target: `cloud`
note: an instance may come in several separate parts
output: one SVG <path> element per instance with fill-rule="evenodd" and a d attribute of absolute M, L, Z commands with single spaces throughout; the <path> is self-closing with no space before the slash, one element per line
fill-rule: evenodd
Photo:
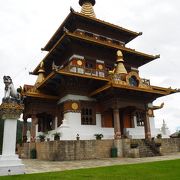
<path fill-rule="evenodd" d="M 180 73 L 179 69 L 180 65 L 180 35 L 179 37 L 180 27 L 179 25 L 180 13 L 179 9 L 180 5 L 180 1 L 176 0 L 171 1 L 167 0 L 134 0 L 130 2 L 126 0 L 112 0 L 114 1 L 97 0 L 95 7 L 95 11 L 98 18 L 138 32 L 142 31 L 144 34 L 128 44 L 128 46 L 150 54 L 161 54 L 161 58 L 150 63 L 140 68 L 140 73 L 143 78 L 151 79 L 151 83 L 160 86 L 171 87 L 180 87 L 180 80 L 179 82 Z M 25 84 L 33 84 L 36 78 L 33 76 L 29 76 L 28 72 L 33 70 L 43 57 L 45 54 L 40 51 L 41 47 L 43 47 L 62 22 L 69 12 L 69 7 L 72 6 L 75 10 L 80 11 L 78 0 L 55 0 L 51 1 L 47 0 L 33 0 L 29 1 L 21 0 L 8 0 L 0 2 L 0 21 L 1 27 L 0 40 L 0 58 L 1 62 L 0 81 L 0 97 L 3 97 L 3 90 L 4 86 L 2 82 L 3 75 L 8 75 L 12 76 L 16 87 Z M 162 110 L 157 111 L 157 125 L 160 126 L 162 119 L 166 120 L 172 131 L 174 131 L 179 124 L 180 110 L 180 95 L 176 94 L 168 97 L 160 98 L 155 104 L 165 100 L 167 106 Z"/>

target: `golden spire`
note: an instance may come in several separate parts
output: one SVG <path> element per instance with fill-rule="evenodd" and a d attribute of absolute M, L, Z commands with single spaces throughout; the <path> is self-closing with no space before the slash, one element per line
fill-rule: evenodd
<path fill-rule="evenodd" d="M 42 82 L 45 78 L 45 72 L 44 67 L 44 63 L 43 60 L 40 64 L 40 66 L 38 72 L 38 76 L 35 84 L 37 85 L 38 84 Z"/>
<path fill-rule="evenodd" d="M 95 0 L 79 0 L 79 3 L 82 8 L 81 11 L 82 14 L 88 16 L 95 18 L 96 18 L 96 17 L 93 7 L 95 4 Z"/>
<path fill-rule="evenodd" d="M 118 66 L 116 66 L 114 74 L 127 74 L 127 70 L 125 68 L 124 64 L 123 55 L 121 51 L 119 49 L 117 52 L 117 63 L 116 61 L 117 65 Z"/>

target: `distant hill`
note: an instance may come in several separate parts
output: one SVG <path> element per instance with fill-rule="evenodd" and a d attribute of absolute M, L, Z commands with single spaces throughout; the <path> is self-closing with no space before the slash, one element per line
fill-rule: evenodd
<path fill-rule="evenodd" d="M 17 125 L 17 136 L 16 141 L 18 144 L 22 144 L 22 134 L 23 122 L 18 120 Z M 2 153 L 2 149 L 3 137 L 3 133 L 4 121 L 2 120 L 0 120 L 0 155 Z M 28 127 L 30 127 L 31 123 L 28 123 Z"/>

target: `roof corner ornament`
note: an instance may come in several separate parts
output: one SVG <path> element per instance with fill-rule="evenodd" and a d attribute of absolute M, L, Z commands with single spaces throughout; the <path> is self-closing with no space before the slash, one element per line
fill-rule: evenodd
<path fill-rule="evenodd" d="M 58 71 L 64 68 L 64 65 L 59 66 L 55 64 L 55 62 L 53 60 L 52 66 L 52 70 L 57 72 Z"/>
<path fill-rule="evenodd" d="M 72 13 L 76 11 L 71 7 L 70 8 L 70 12 L 72 12 Z"/>
<path fill-rule="evenodd" d="M 150 117 L 154 117 L 154 112 L 152 111 L 162 109 L 164 106 L 164 102 L 159 105 L 160 106 L 155 106 L 151 103 L 150 102 L 147 106 L 147 113 L 149 116 Z"/>
<path fill-rule="evenodd" d="M 66 27 L 63 27 L 63 31 L 66 33 L 70 32 L 69 31 Z"/>
<path fill-rule="evenodd" d="M 164 102 L 162 103 L 158 106 L 152 106 L 151 109 L 154 110 L 162 109 L 164 106 Z"/>

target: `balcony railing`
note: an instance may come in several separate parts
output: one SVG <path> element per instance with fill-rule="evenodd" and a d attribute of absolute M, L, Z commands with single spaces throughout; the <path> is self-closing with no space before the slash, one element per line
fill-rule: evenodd
<path fill-rule="evenodd" d="M 127 81 L 124 76 L 125 75 L 117 74 L 112 74 L 108 76 L 110 77 L 109 78 L 113 83 L 117 84 L 126 85 L 130 83 L 125 81 Z M 139 80 L 141 81 L 137 84 L 140 84 L 140 86 L 147 87 L 148 86 L 152 86 L 150 84 L 150 80 L 146 79 L 142 78 L 144 79 L 140 78 Z"/>
<path fill-rule="evenodd" d="M 117 84 L 126 85 L 128 84 L 124 78 L 124 75 L 116 74 L 109 74 L 108 71 L 104 70 L 100 70 L 96 69 L 83 67 L 81 66 L 72 65 L 68 65 L 66 66 L 62 69 L 61 70 L 61 71 L 74 73 L 84 75 L 96 77 L 104 78 L 108 79 L 114 83 Z M 140 79 L 142 85 L 148 87 L 146 86 L 150 86 L 150 80 L 146 79 Z"/>
<path fill-rule="evenodd" d="M 97 77 L 106 78 L 108 76 L 108 72 L 104 70 L 100 70 L 89 68 L 82 67 L 82 66 L 69 65 L 62 69 L 63 71 L 75 73 L 79 74 L 92 76 Z"/>
<path fill-rule="evenodd" d="M 143 84 L 148 85 L 146 86 L 150 86 L 150 80 L 148 79 L 141 79 Z"/>

